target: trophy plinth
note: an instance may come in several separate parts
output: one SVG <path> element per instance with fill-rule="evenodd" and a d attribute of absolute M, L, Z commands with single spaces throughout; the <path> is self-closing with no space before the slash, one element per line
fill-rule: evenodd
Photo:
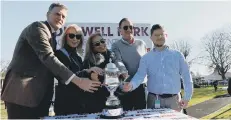
<path fill-rule="evenodd" d="M 110 93 L 110 95 L 107 99 L 106 104 L 105 102 L 106 106 L 103 110 L 102 113 L 101 118 L 111 119 L 115 119 L 123 117 L 123 109 L 120 103 L 120 101 L 114 94 L 114 93 L 119 86 L 120 86 L 120 82 L 118 78 L 119 71 L 115 64 L 110 62 L 111 63 L 108 63 L 105 69 L 105 77 L 104 84 L 107 89 Z"/>

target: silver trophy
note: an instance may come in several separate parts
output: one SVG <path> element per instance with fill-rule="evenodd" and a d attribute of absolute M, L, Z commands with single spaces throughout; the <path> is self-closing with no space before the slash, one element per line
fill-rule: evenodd
<path fill-rule="evenodd" d="M 123 109 L 120 103 L 120 101 L 114 94 L 114 93 L 119 86 L 120 86 L 120 82 L 118 77 L 120 74 L 119 70 L 114 63 L 111 62 L 112 60 L 110 59 L 110 63 L 108 63 L 105 69 L 105 77 L 104 84 L 107 89 L 110 93 L 110 96 L 107 98 L 105 110 L 104 108 L 101 116 L 102 118 L 111 119 L 115 119 L 119 118 L 123 116 Z"/>

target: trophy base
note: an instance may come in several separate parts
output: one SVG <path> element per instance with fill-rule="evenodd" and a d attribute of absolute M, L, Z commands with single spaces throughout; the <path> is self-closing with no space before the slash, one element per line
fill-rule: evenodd
<path fill-rule="evenodd" d="M 119 106 L 106 106 L 105 110 L 104 108 L 102 114 L 101 113 L 100 118 L 109 119 L 116 119 L 124 117 L 123 108 L 122 107 L 118 105 Z"/>

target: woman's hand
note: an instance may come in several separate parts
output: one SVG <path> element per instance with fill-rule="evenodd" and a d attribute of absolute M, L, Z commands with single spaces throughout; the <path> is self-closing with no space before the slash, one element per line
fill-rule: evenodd
<path fill-rule="evenodd" d="M 99 74 L 97 75 L 102 75 L 104 71 L 104 70 L 98 67 L 92 67 L 86 71 L 89 73 L 93 72 Z"/>
<path fill-rule="evenodd" d="M 99 81 L 98 76 L 98 74 L 94 72 L 92 72 L 90 78 L 91 76 L 91 80 L 95 81 Z"/>

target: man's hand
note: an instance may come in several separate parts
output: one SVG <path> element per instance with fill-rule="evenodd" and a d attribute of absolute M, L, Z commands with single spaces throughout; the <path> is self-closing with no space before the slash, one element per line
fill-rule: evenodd
<path fill-rule="evenodd" d="M 93 81 L 87 78 L 82 78 L 74 77 L 72 80 L 72 82 L 80 88 L 84 90 L 85 91 L 93 93 L 94 91 L 98 90 L 98 88 L 96 88 L 101 86 L 101 83 L 98 81 Z"/>
<path fill-rule="evenodd" d="M 104 70 L 98 67 L 92 67 L 86 71 L 89 73 L 94 72 L 100 75 L 102 75 L 104 71 Z"/>
<path fill-rule="evenodd" d="M 179 104 L 181 108 L 186 108 L 188 106 L 188 102 L 190 101 L 181 99 L 181 102 L 180 100 Z"/>
<path fill-rule="evenodd" d="M 125 79 L 129 77 L 128 73 L 122 73 L 121 76 Z"/>
<path fill-rule="evenodd" d="M 91 80 L 95 81 L 99 81 L 98 76 L 98 74 L 94 72 L 92 72 L 91 75 Z"/>
<path fill-rule="evenodd" d="M 129 82 L 125 82 L 123 85 L 123 90 L 124 92 L 128 92 L 132 90 L 132 84 Z"/>

